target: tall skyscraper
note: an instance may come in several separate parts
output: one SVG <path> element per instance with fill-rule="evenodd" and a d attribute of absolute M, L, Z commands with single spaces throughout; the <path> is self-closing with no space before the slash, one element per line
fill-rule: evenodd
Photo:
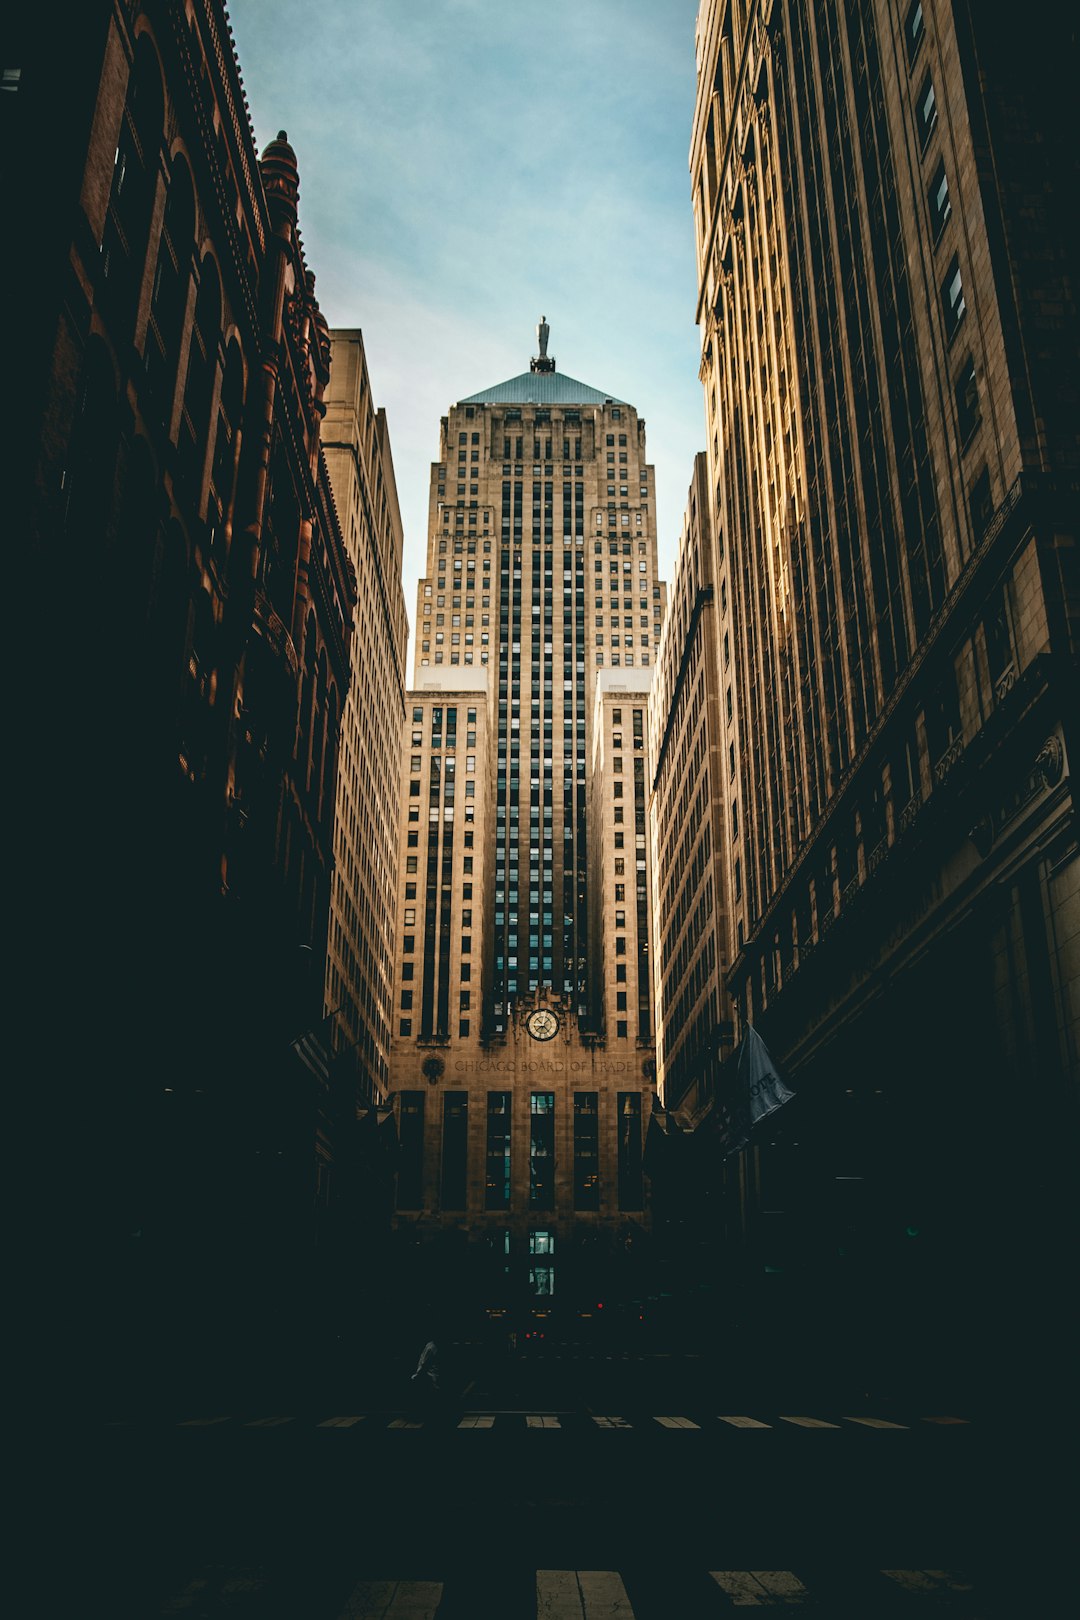
<path fill-rule="evenodd" d="M 399 1179 L 398 1209 L 416 1211 L 410 1225 L 457 1226 L 493 1246 L 520 1282 L 527 1266 L 534 1295 L 553 1286 L 556 1241 L 569 1279 L 577 1240 L 641 1209 L 641 1139 L 652 1096 L 653 1048 L 648 948 L 647 694 L 666 603 L 656 555 L 654 474 L 646 459 L 645 426 L 633 406 L 557 371 L 544 320 L 529 371 L 458 401 L 441 424 L 440 459 L 432 466 L 427 570 L 419 584 L 408 798 L 402 823 L 397 1036 L 392 1066 L 401 1109 L 404 1163 L 415 1167 Z M 606 965 L 592 972 L 590 931 Z"/>
<path fill-rule="evenodd" d="M 986 1336 L 975 1308 L 1000 1290 L 979 1267 L 1009 1266 L 1017 1287 L 1032 1283 L 1023 1253 L 1052 1253 L 1036 1230 L 1059 1231 L 1054 1174 L 1017 1175 L 1011 1186 L 1012 1234 L 993 1245 L 972 1240 L 1002 1194 L 997 1173 L 1020 1112 L 1063 1123 L 1078 1059 L 1077 834 L 1069 761 L 1077 752 L 1077 314 L 1070 197 L 1076 181 L 1069 89 L 1057 62 L 1058 11 L 1038 4 L 1023 15 L 961 0 L 702 1 L 697 24 L 698 87 L 691 155 L 725 737 L 731 992 L 739 1025 L 757 1025 L 800 1093 L 786 1141 L 762 1156 L 760 1188 L 778 1274 L 817 1232 L 827 1253 L 847 1255 L 852 1230 L 883 1278 L 929 1227 L 923 1280 L 960 1278 L 941 1310 L 958 1321 L 970 1289 L 969 1331 Z"/>

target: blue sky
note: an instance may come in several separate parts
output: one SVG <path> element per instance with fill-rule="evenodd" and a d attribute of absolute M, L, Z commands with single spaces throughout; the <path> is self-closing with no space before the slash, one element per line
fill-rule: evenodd
<path fill-rule="evenodd" d="M 546 314 L 559 370 L 634 404 L 646 420 L 649 456 L 656 466 L 659 545 L 663 573 L 670 579 L 693 460 L 705 437 L 695 313 L 696 277 L 687 160 L 694 100 L 694 24 L 698 0 L 550 0 L 540 8 L 510 0 L 230 0 L 229 9 L 260 150 L 283 127 L 299 156 L 301 233 L 329 325 L 363 328 L 374 399 L 386 408 L 405 532 L 404 583 L 410 623 L 425 552 L 429 467 L 437 456 L 439 419 L 454 401 L 527 369 L 539 317 Z"/>

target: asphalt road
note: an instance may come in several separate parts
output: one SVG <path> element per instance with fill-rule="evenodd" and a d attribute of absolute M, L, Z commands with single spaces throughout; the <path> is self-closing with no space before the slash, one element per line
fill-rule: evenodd
<path fill-rule="evenodd" d="M 1051 1484 L 1072 1443 L 1050 1406 L 1009 1400 L 975 1410 L 850 1392 L 733 1390 L 697 1359 L 575 1358 L 554 1354 L 511 1361 L 472 1377 L 467 1355 L 456 1364 L 463 1377 L 442 1414 L 421 1416 L 403 1404 L 311 1399 L 227 1409 L 176 1406 L 88 1422 L 53 1478 L 53 1510 L 72 1560 L 76 1601 L 42 1613 L 243 1620 L 568 1620 L 693 1620 L 753 1607 L 798 1608 L 807 1614 L 855 1619 L 1056 1615 L 1067 1591 L 1068 1475 Z"/>

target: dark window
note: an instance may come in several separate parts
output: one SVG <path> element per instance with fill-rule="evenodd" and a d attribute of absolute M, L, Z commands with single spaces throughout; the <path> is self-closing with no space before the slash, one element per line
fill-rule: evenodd
<path fill-rule="evenodd" d="M 420 1091 L 405 1091 L 401 1093 L 400 1134 L 399 1140 L 397 1206 L 402 1209 L 418 1209 L 423 1207 L 423 1171 L 425 1094 Z"/>
<path fill-rule="evenodd" d="M 917 120 L 921 144 L 925 147 L 936 124 L 938 116 L 935 91 L 931 77 L 927 73 L 920 91 L 917 106 Z"/>
<path fill-rule="evenodd" d="M 948 181 L 943 160 L 938 164 L 928 191 L 928 195 L 935 242 L 939 238 L 951 213 L 951 202 Z"/>
<path fill-rule="evenodd" d="M 973 356 L 969 354 L 964 361 L 957 379 L 954 390 L 957 412 L 958 427 L 962 444 L 966 444 L 980 420 L 979 399 L 976 371 Z"/>
<path fill-rule="evenodd" d="M 922 0 L 914 0 L 908 10 L 905 25 L 905 34 L 908 62 L 912 62 L 917 54 L 925 35 L 925 20 Z"/>
<path fill-rule="evenodd" d="M 443 1124 L 441 1206 L 445 1210 L 465 1210 L 467 1200 L 468 1092 L 445 1092 L 443 1099 Z"/>
<path fill-rule="evenodd" d="M 554 1191 L 555 1147 L 554 1133 L 555 1098 L 553 1093 L 543 1092 L 531 1094 L 530 1122 L 530 1207 L 540 1209 L 553 1209 L 555 1204 Z"/>
<path fill-rule="evenodd" d="M 951 339 L 959 327 L 966 313 L 966 303 L 964 294 L 962 277 L 957 256 L 954 256 L 941 287 L 941 297 L 947 337 Z"/>
<path fill-rule="evenodd" d="M 618 1093 L 618 1206 L 620 1210 L 640 1210 L 643 1205 L 642 1160 L 641 1097 L 639 1093 Z"/>
<path fill-rule="evenodd" d="M 972 488 L 969 498 L 969 506 L 973 535 L 976 543 L 984 536 L 994 513 L 994 508 L 991 493 L 988 469 L 984 467 Z"/>
<path fill-rule="evenodd" d="M 573 1137 L 574 1165 L 574 1209 L 582 1211 L 594 1211 L 600 1208 L 598 1092 L 574 1093 Z"/>
<path fill-rule="evenodd" d="M 485 1205 L 486 1209 L 507 1209 L 510 1203 L 511 1151 L 511 1094 L 507 1092 L 489 1092 L 487 1099 L 487 1123 Z"/>

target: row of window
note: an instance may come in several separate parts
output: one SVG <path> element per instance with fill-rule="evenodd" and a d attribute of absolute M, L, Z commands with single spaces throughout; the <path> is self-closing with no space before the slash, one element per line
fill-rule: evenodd
<path fill-rule="evenodd" d="M 427 1092 L 407 1090 L 401 1094 L 397 1208 L 409 1210 L 438 1207 L 448 1211 L 462 1211 L 479 1201 L 479 1188 L 474 1200 L 469 1195 L 470 1096 L 466 1091 L 448 1091 L 442 1095 L 442 1128 L 438 1166 L 438 1192 L 425 1183 L 425 1145 Z M 510 1210 L 513 1200 L 512 1171 L 517 1150 L 513 1144 L 513 1093 L 491 1090 L 486 1096 L 483 1207 L 488 1210 Z M 573 1208 L 577 1211 L 599 1211 L 602 1199 L 599 1092 L 587 1091 L 572 1094 Z M 532 1092 L 529 1098 L 529 1124 L 525 1142 L 528 1158 L 528 1208 L 542 1210 L 556 1209 L 556 1098 L 553 1092 Z M 619 1210 L 640 1210 L 643 1206 L 641 1094 L 637 1092 L 617 1093 L 615 1125 L 616 1198 Z"/>

